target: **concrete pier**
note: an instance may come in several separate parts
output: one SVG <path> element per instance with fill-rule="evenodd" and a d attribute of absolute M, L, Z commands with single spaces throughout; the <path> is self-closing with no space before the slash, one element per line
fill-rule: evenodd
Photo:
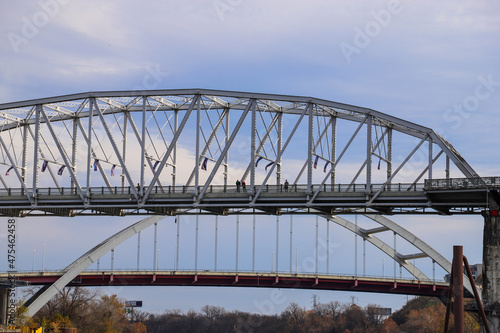
<path fill-rule="evenodd" d="M 500 327 L 500 217 L 499 206 L 483 212 L 484 220 L 483 247 L 483 293 L 482 291 L 483 302 L 492 332 L 498 332 Z"/>

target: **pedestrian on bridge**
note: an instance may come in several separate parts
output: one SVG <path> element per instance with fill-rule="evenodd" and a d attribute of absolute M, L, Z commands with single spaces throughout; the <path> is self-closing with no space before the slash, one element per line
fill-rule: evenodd
<path fill-rule="evenodd" d="M 242 188 L 245 193 L 246 191 L 246 185 L 245 181 L 242 181 Z"/>
<path fill-rule="evenodd" d="M 241 184 L 239 180 L 237 180 L 236 183 L 236 188 L 237 192 L 240 192 L 240 184 Z"/>
<path fill-rule="evenodd" d="M 285 192 L 288 192 L 289 183 L 288 180 L 285 180 L 284 186 Z"/>

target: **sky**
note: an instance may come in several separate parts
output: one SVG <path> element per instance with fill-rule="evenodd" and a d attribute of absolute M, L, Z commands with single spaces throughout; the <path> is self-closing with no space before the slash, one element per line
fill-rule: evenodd
<path fill-rule="evenodd" d="M 0 103 L 92 91 L 152 89 L 201 88 L 308 96 L 370 108 L 432 128 L 452 143 L 481 177 L 498 175 L 500 137 L 498 133 L 500 114 L 497 109 L 500 99 L 500 46 L 497 41 L 500 30 L 500 3 L 493 1 L 343 1 L 320 0 L 306 1 L 262 0 L 114 1 L 43 0 L 30 2 L 0 1 Z M 133 222 L 134 218 L 100 218 L 95 219 L 67 218 L 28 218 L 19 220 L 19 269 L 31 270 L 33 261 L 40 270 L 44 243 L 46 269 L 62 268 L 97 243 Z M 144 310 L 159 312 L 165 309 L 199 309 L 207 303 L 233 309 L 255 312 L 280 312 L 291 300 L 310 308 L 313 292 L 218 288 L 127 288 L 102 288 L 125 299 L 144 299 Z M 413 232 L 450 259 L 453 245 L 461 244 L 471 263 L 481 262 L 482 220 L 478 216 L 424 217 L 398 217 L 390 217 Z M 360 304 L 376 303 L 397 309 L 407 297 L 370 294 L 319 292 L 321 302 L 333 301 L 350 302 L 353 295 Z M 355 237 L 335 228 L 332 233 L 337 272 L 354 271 L 352 260 L 342 259 L 352 255 Z M 160 242 L 160 259 L 165 267 L 172 266 L 176 227 L 171 217 L 158 227 L 163 238 Z M 136 238 L 116 252 L 116 267 L 135 267 Z M 141 262 L 152 266 L 151 243 L 152 229 L 142 234 Z M 391 265 L 378 255 L 371 260 L 367 270 L 374 275 L 393 270 Z M 221 232 L 233 237 L 235 221 L 220 217 Z M 187 240 L 182 242 L 180 266 L 190 264 L 190 247 Z M 296 232 L 315 233 L 307 221 L 297 221 Z M 288 268 L 287 246 L 283 245 L 281 264 Z M 273 245 L 260 250 L 270 258 L 262 267 L 270 264 Z M 191 233 L 194 222 L 190 220 L 181 225 Z M 207 233 L 212 232 L 214 220 L 206 221 Z M 314 255 L 300 252 L 300 262 Z M 231 257 L 219 264 L 232 267 Z M 242 228 L 248 228 L 252 221 L 242 221 Z M 206 241 L 207 252 L 214 246 Z M 248 240 L 241 240 L 248 249 Z"/>

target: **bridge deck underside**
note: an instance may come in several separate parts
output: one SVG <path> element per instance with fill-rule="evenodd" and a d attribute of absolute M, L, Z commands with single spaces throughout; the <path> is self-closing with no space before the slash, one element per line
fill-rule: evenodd
<path fill-rule="evenodd" d="M 259 287 L 308 289 L 367 292 L 414 295 L 441 297 L 447 295 L 448 284 L 441 282 L 376 278 L 347 276 L 319 276 L 296 274 L 241 273 L 191 272 L 94 272 L 86 272 L 77 277 L 69 285 L 76 286 L 189 286 Z M 46 275 L 42 274 L 19 276 L 21 281 L 28 281 L 33 285 L 50 285 L 61 276 L 56 274 Z"/>
<path fill-rule="evenodd" d="M 196 202 L 196 196 L 190 191 L 155 190 L 146 202 L 142 203 L 133 198 L 128 189 L 117 189 L 115 193 L 108 193 L 106 188 L 94 190 L 89 202 L 82 202 L 81 198 L 68 188 L 64 189 L 53 189 L 47 193 L 37 194 L 35 204 L 31 204 L 27 197 L 14 191 L 10 195 L 0 194 L 0 214 L 8 216 L 42 215 L 47 214 L 66 216 L 100 214 L 121 216 L 132 214 L 153 214 L 168 215 L 198 213 L 206 213 L 223 215 L 236 213 L 241 214 L 243 210 L 252 210 L 252 213 L 279 214 L 321 211 L 331 214 L 349 213 L 360 209 L 374 209 L 384 214 L 407 214 L 412 213 L 435 214 L 476 214 L 488 206 L 488 198 L 498 197 L 498 190 L 493 190 L 497 196 L 488 195 L 493 191 L 482 189 L 458 190 L 406 191 L 384 191 L 370 202 L 373 193 L 369 191 L 329 192 L 321 192 L 311 203 L 311 194 L 303 191 L 291 192 L 263 192 L 255 203 L 252 203 L 253 197 L 252 193 L 238 192 L 233 188 L 223 192 L 208 192 L 201 202 Z"/>

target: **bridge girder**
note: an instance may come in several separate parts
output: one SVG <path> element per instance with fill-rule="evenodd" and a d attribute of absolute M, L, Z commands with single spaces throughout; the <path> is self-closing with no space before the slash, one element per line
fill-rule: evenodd
<path fill-rule="evenodd" d="M 320 216 L 343 227 L 367 241 L 386 254 L 412 275 L 418 281 L 433 281 L 412 263 L 410 259 L 421 258 L 428 257 L 444 269 L 447 273 L 451 273 L 451 263 L 436 251 L 412 233 L 387 218 L 378 216 L 366 215 L 365 216 L 375 221 L 383 226 L 387 230 L 376 230 L 376 232 L 391 231 L 407 241 L 423 252 L 416 255 L 406 255 L 399 253 L 392 247 L 368 231 L 345 219 L 338 216 L 326 215 L 320 213 Z M 165 218 L 167 216 L 162 216 L 154 215 L 141 220 L 120 231 L 115 234 L 91 249 L 61 271 L 61 276 L 52 284 L 44 287 L 42 291 L 36 294 L 26 303 L 28 316 L 32 316 L 47 302 L 66 286 L 71 283 L 82 272 L 101 257 L 134 235 Z M 472 295 L 472 289 L 468 279 L 464 274 L 464 286 Z M 362 279 L 362 274 L 358 276 Z"/>

